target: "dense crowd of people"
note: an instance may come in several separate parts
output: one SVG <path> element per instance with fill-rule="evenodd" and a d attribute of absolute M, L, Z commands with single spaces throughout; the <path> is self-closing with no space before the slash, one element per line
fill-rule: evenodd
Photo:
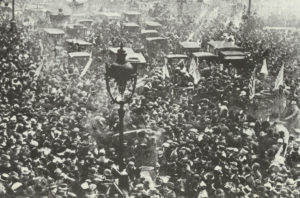
<path fill-rule="evenodd" d="M 194 198 L 219 197 L 237 197 L 242 198 L 253 197 L 300 197 L 299 186 L 300 156 L 299 149 L 300 143 L 297 133 L 297 123 L 292 126 L 283 124 L 279 119 L 296 122 L 299 116 L 298 102 L 299 98 L 298 59 L 299 37 L 297 33 L 289 32 L 273 32 L 263 29 L 263 23 L 256 15 L 243 19 L 239 27 L 227 22 L 229 17 L 216 13 L 205 18 L 185 17 L 179 20 L 169 12 L 162 12 L 166 7 L 157 4 L 148 13 L 151 17 L 164 18 L 161 34 L 168 39 L 168 45 L 160 49 L 148 49 L 138 35 L 124 34 L 117 22 L 94 22 L 85 39 L 93 44 L 92 55 L 93 61 L 85 75 L 81 76 L 84 65 L 78 61 L 66 61 L 66 52 L 56 57 L 55 44 L 42 33 L 19 24 L 17 32 L 10 31 L 6 22 L 1 25 L 0 52 L 1 70 L 0 165 L 0 197 L 40 197 L 51 198 L 80 197 L 123 197 L 117 181 L 121 173 L 118 170 L 118 147 L 111 136 L 118 132 L 118 118 L 116 106 L 110 103 L 106 90 L 104 76 L 104 66 L 107 61 L 106 52 L 109 47 L 118 47 L 121 42 L 143 54 L 147 61 L 147 72 L 140 90 L 126 108 L 125 125 L 126 130 L 151 128 L 153 135 L 143 130 L 131 140 L 126 140 L 125 147 L 126 158 L 124 162 L 129 179 L 129 194 L 133 197 L 167 198 L 186 197 Z M 209 40 L 224 40 L 224 33 L 233 36 L 236 44 L 249 52 L 246 64 L 249 68 L 238 74 L 232 73 L 228 67 L 223 68 L 219 61 L 204 61 L 199 64 L 209 66 L 197 84 L 186 70 L 184 63 L 175 68 L 179 78 L 175 81 L 167 78 L 161 70 L 166 53 L 177 53 L 179 49 L 178 43 L 189 39 L 192 32 L 192 40 L 200 42 L 203 48 Z M 251 107 L 257 106 L 260 99 L 249 100 L 249 80 L 253 69 L 257 68 L 257 91 L 268 89 L 276 94 L 271 83 L 283 65 L 285 65 L 285 82 L 287 106 L 283 112 L 271 111 L 262 118 L 251 112 Z M 155 176 L 147 177 L 142 174 L 143 159 L 151 156 L 140 151 L 152 147 L 156 143 L 154 165 Z M 269 77 L 258 76 L 263 59 L 267 60 Z M 153 134 L 158 137 L 155 142 Z"/>

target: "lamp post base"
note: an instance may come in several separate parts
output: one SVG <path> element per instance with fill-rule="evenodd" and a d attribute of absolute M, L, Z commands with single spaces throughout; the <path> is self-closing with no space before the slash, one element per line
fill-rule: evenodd
<path fill-rule="evenodd" d="M 127 172 L 123 171 L 120 173 L 119 180 L 119 187 L 123 190 L 129 191 L 129 178 Z"/>
<path fill-rule="evenodd" d="M 17 30 L 16 21 L 15 20 L 11 20 L 10 23 L 10 29 L 13 33 L 14 32 Z"/>

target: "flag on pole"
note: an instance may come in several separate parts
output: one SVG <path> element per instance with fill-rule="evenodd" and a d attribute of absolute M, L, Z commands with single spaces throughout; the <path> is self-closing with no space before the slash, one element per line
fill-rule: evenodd
<path fill-rule="evenodd" d="M 162 68 L 162 75 L 163 79 L 168 78 L 170 78 L 169 69 L 168 71 L 167 62 L 167 58 L 163 59 L 165 60 L 164 66 Z"/>
<path fill-rule="evenodd" d="M 85 67 L 80 76 L 80 78 L 84 76 L 88 70 L 92 62 L 92 56 L 90 55 L 89 59 Z"/>
<path fill-rule="evenodd" d="M 189 74 L 194 78 L 194 84 L 197 84 L 199 81 L 201 77 L 198 69 L 198 64 L 197 64 L 195 59 L 193 58 L 191 61 L 189 70 Z"/>
<path fill-rule="evenodd" d="M 256 68 L 255 68 L 252 73 L 249 84 L 248 88 L 249 86 L 249 99 L 252 100 L 254 98 L 255 94 L 255 83 L 256 79 L 255 75 L 256 71 Z"/>
<path fill-rule="evenodd" d="M 44 51 L 44 47 L 42 42 L 43 41 L 39 40 L 39 44 L 41 55 L 43 55 Z"/>
<path fill-rule="evenodd" d="M 264 58 L 262 67 L 260 73 L 261 73 L 267 76 L 268 74 L 267 63 L 266 58 Z"/>
<path fill-rule="evenodd" d="M 282 66 L 275 81 L 275 85 L 274 90 L 275 90 L 279 89 L 279 86 L 284 84 L 284 65 L 282 65 Z"/>

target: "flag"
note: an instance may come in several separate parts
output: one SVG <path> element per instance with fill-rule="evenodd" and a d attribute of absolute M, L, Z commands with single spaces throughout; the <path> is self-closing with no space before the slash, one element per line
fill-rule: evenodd
<path fill-rule="evenodd" d="M 280 89 L 278 88 L 280 87 L 278 86 L 283 85 L 284 79 L 284 65 L 282 65 L 282 66 L 275 81 L 275 85 L 274 90 Z"/>
<path fill-rule="evenodd" d="M 42 41 L 40 39 L 39 44 L 41 55 L 43 55 L 44 51 L 44 47 Z"/>
<path fill-rule="evenodd" d="M 188 42 L 192 40 L 194 36 L 194 32 L 192 32 L 189 36 L 187 40 L 185 41 Z"/>
<path fill-rule="evenodd" d="M 80 78 L 84 76 L 88 70 L 92 62 L 92 57 L 90 54 L 89 60 L 86 65 L 80 76 Z"/>
<path fill-rule="evenodd" d="M 268 74 L 267 63 L 265 58 L 264 58 L 262 67 L 260 73 L 261 73 L 267 76 Z"/>
<path fill-rule="evenodd" d="M 201 77 L 198 69 L 198 66 L 195 59 L 193 58 L 191 61 L 189 70 L 189 74 L 194 78 L 194 84 L 197 84 L 199 81 Z"/>
<path fill-rule="evenodd" d="M 256 79 L 255 75 L 256 71 L 256 68 L 255 68 L 252 73 L 252 75 L 250 79 L 249 86 L 248 85 L 249 89 L 249 99 L 252 100 L 254 98 L 255 94 L 255 83 Z"/>
<path fill-rule="evenodd" d="M 167 58 L 163 59 L 165 60 L 165 63 L 163 67 L 162 68 L 162 75 L 163 79 L 168 78 L 170 78 L 169 69 L 168 71 L 167 62 Z"/>
<path fill-rule="evenodd" d="M 35 73 L 35 77 L 39 77 L 40 74 L 42 69 L 43 65 L 41 62 L 40 65 L 36 70 Z"/>

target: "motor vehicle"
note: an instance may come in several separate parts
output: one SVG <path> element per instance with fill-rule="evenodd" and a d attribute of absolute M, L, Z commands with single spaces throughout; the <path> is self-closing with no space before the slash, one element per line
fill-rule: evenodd
<path fill-rule="evenodd" d="M 72 64 L 78 65 L 82 67 L 83 69 L 84 67 L 88 61 L 91 56 L 91 54 L 87 52 L 70 52 L 72 53 L 68 53 L 68 63 L 69 65 Z"/>
<path fill-rule="evenodd" d="M 66 26 L 66 31 L 69 36 L 69 37 L 74 38 L 82 38 L 86 36 L 87 31 L 87 27 L 81 24 L 69 24 L 67 25 Z"/>
<path fill-rule="evenodd" d="M 67 39 L 66 42 L 67 46 L 67 50 L 69 53 L 72 52 L 84 52 L 82 51 L 90 52 L 91 50 L 92 43 L 90 43 L 80 39 Z"/>
<path fill-rule="evenodd" d="M 90 19 L 81 19 L 80 21 L 79 19 L 77 23 L 83 25 L 87 27 L 89 27 L 93 24 L 94 20 Z"/>
<path fill-rule="evenodd" d="M 141 37 L 144 39 L 148 37 L 159 37 L 159 34 L 157 30 L 147 30 L 143 29 L 142 31 L 141 29 Z"/>
<path fill-rule="evenodd" d="M 140 26 L 138 24 L 131 22 L 127 22 L 129 23 L 123 23 L 122 25 L 123 31 L 131 33 L 140 33 Z"/>
<path fill-rule="evenodd" d="M 126 11 L 128 12 L 124 12 L 124 18 L 126 22 L 133 22 L 138 24 L 140 23 L 141 13 L 136 11 Z"/>
<path fill-rule="evenodd" d="M 71 16 L 72 15 L 64 13 L 62 9 L 59 9 L 57 13 L 50 13 L 50 21 L 54 27 L 61 27 L 70 22 Z"/>
<path fill-rule="evenodd" d="M 155 30 L 159 31 L 161 29 L 162 25 L 160 23 L 152 21 L 146 21 L 145 24 L 145 29 L 148 30 Z"/>
<path fill-rule="evenodd" d="M 190 58 L 193 52 L 197 52 L 201 51 L 201 48 L 198 42 L 183 41 L 185 42 L 181 42 L 179 43 L 180 49 L 180 53 L 187 54 Z"/>
<path fill-rule="evenodd" d="M 132 64 L 133 65 L 137 67 L 137 69 L 138 75 L 142 76 L 143 75 L 147 72 L 146 69 L 146 63 L 147 63 L 145 58 L 142 53 L 138 53 L 134 52 L 134 50 L 130 48 L 124 47 L 123 49 L 126 53 L 126 60 Z M 116 56 L 119 49 L 120 48 L 114 48 L 112 47 L 108 49 L 109 53 L 109 57 L 112 61 L 116 60 Z"/>
<path fill-rule="evenodd" d="M 157 49 L 166 49 L 168 46 L 168 42 L 166 38 L 162 37 L 158 36 L 160 37 L 148 37 L 146 38 L 146 42 L 145 44 L 148 52 L 149 51 L 157 51 Z"/>

